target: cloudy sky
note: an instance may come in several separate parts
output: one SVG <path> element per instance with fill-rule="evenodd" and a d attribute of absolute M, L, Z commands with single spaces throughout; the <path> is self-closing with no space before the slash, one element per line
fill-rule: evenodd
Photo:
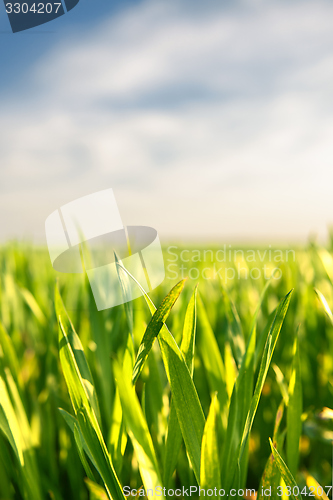
<path fill-rule="evenodd" d="M 333 3 L 329 0 L 292 1 L 250 0 L 246 1 L 146 0 L 140 1 L 82 0 L 71 12 L 47 25 L 13 35 L 2 4 L 0 11 L 0 239 L 30 237 L 43 242 L 45 218 L 57 208 L 81 196 L 112 186 L 125 224 L 149 225 L 156 228 L 164 239 L 217 239 L 221 241 L 304 241 L 313 233 L 325 238 L 328 225 L 333 223 Z"/>

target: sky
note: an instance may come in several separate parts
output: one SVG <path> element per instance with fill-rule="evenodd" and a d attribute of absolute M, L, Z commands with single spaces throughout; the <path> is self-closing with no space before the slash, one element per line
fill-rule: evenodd
<path fill-rule="evenodd" d="M 4 6 L 0 6 L 0 240 L 27 239 L 45 242 L 45 220 L 54 210 L 75 199 L 106 188 L 113 188 L 124 224 L 154 226 L 163 241 L 182 240 L 293 242 L 306 241 L 311 234 L 326 239 L 328 226 L 333 223 L 333 3 L 327 0 L 241 0 L 226 1 L 148 0 L 137 1 L 82 0 L 72 11 L 50 23 L 21 33 L 11 33 Z"/>

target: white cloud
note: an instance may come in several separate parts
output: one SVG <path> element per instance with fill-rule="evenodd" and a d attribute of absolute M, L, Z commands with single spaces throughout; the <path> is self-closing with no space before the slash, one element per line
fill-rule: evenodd
<path fill-rule="evenodd" d="M 154 0 L 143 3 L 107 20 L 87 33 L 78 33 L 61 41 L 32 69 L 29 82 L 22 82 L 20 93 L 0 95 L 0 105 L 3 110 L 0 120 L 0 209 L 7 212 L 0 234 L 17 235 L 25 233 L 42 234 L 44 220 L 55 208 L 79 196 L 107 187 L 113 187 L 126 223 L 153 225 L 164 235 L 233 238 L 292 238 L 305 237 L 314 230 L 324 235 L 326 224 L 332 221 L 331 184 L 333 180 L 332 115 L 333 34 L 332 30 L 333 6 L 328 1 L 282 2 L 236 2 L 225 8 L 212 1 L 208 7 L 193 3 Z"/>

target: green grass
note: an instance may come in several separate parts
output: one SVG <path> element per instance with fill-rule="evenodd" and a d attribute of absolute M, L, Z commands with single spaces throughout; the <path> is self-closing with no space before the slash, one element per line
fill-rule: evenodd
<path fill-rule="evenodd" d="M 181 254 L 183 248 L 165 250 L 167 274 L 163 284 L 147 296 L 109 310 L 98 312 L 85 275 L 62 275 L 52 271 L 47 250 L 9 243 L 0 249 L 0 500 L 29 499 L 122 499 L 124 485 L 136 489 L 191 487 L 255 489 L 263 499 L 262 489 L 286 485 L 293 489 L 295 499 L 307 494 L 312 484 L 327 485 L 331 483 L 331 460 L 333 433 L 333 397 L 333 262 L 332 245 L 327 248 L 311 245 L 296 250 L 294 258 L 279 264 L 280 271 L 269 280 L 250 271 L 265 266 L 269 275 L 276 265 L 269 254 L 257 253 L 255 260 L 238 259 L 230 263 L 215 258 L 218 246 L 204 256 L 202 249 Z M 117 259 L 119 278 L 125 298 L 131 278 Z M 187 270 L 180 269 L 185 260 Z"/>

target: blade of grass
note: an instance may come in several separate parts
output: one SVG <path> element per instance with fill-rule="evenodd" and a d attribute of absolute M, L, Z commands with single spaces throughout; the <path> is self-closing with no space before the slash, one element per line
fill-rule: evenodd
<path fill-rule="evenodd" d="M 177 414 L 173 399 L 171 399 L 170 412 L 168 424 L 168 430 L 165 449 L 164 464 L 164 484 L 167 488 L 176 466 L 182 442 L 182 435 L 178 421 Z M 193 377 L 195 340 L 196 326 L 196 304 L 197 288 L 196 286 L 189 302 L 186 312 L 183 330 L 183 335 L 180 349 L 183 355 L 192 377 Z"/>
<path fill-rule="evenodd" d="M 285 482 L 286 486 L 290 486 L 291 492 L 290 497 L 296 500 L 302 500 L 301 494 L 295 495 L 294 492 L 296 487 L 296 491 L 300 491 L 293 476 L 277 450 L 272 443 L 271 439 L 269 439 L 270 444 L 273 456 L 280 471 L 282 477 Z"/>
<path fill-rule="evenodd" d="M 165 324 L 159 332 L 158 339 L 164 364 L 177 414 L 178 421 L 180 426 L 185 444 L 197 481 L 199 482 L 200 478 L 200 466 L 201 444 L 204 429 L 205 419 L 198 395 L 184 358 L 175 340 Z M 151 300 L 144 290 L 134 277 L 124 268 L 123 268 L 141 289 L 152 316 L 156 310 Z"/>
<path fill-rule="evenodd" d="M 143 368 L 145 362 L 152 347 L 153 343 L 163 326 L 172 308 L 184 287 L 185 279 L 175 285 L 163 300 L 160 306 L 155 312 L 148 325 L 140 345 L 133 371 L 132 382 L 135 384 Z"/>
<path fill-rule="evenodd" d="M 226 318 L 228 323 L 228 336 L 237 365 L 238 369 L 240 367 L 245 351 L 245 344 L 244 337 L 241 324 L 238 313 L 234 304 L 226 290 L 221 283 L 222 289 L 222 295 L 225 311 Z"/>
<path fill-rule="evenodd" d="M 266 341 L 254 393 L 251 402 L 244 427 L 241 434 L 242 435 L 238 451 L 233 455 L 228 468 L 228 472 L 225 476 L 226 486 L 225 490 L 228 490 L 234 479 L 237 466 L 240 466 L 243 454 L 246 448 L 248 439 L 250 434 L 257 409 L 262 391 L 274 351 L 283 322 L 289 306 L 292 290 L 291 290 L 281 302 L 278 308 L 274 319 L 271 325 Z"/>
<path fill-rule="evenodd" d="M 74 436 L 80 459 L 88 478 L 92 480 L 93 481 L 95 480 L 91 469 L 87 460 L 85 456 L 83 445 L 83 441 L 81 432 L 79 429 L 78 424 L 75 424 L 74 429 Z"/>
<path fill-rule="evenodd" d="M 122 292 L 124 306 L 129 330 L 133 339 L 133 307 L 131 290 L 130 283 L 130 279 L 127 273 L 123 269 L 123 265 L 121 261 L 117 256 L 115 252 L 114 253 L 116 266 L 118 277 L 120 284 Z"/>
<path fill-rule="evenodd" d="M 324 296 L 319 290 L 315 288 L 315 292 L 317 295 L 326 313 L 332 324 L 333 326 L 333 315 L 331 310 L 325 297 Z"/>
<path fill-rule="evenodd" d="M 87 370 L 88 366 L 80 343 L 75 342 L 74 347 L 77 348 L 73 351 L 71 342 L 64 324 L 68 328 L 71 335 L 74 330 L 63 304 L 57 286 L 56 288 L 56 301 L 57 315 L 59 326 L 59 340 L 60 360 L 63 372 L 71 400 L 82 435 L 104 484 L 106 490 L 110 498 L 115 499 L 124 499 L 123 492 L 116 474 L 99 426 L 95 411 L 92 406 L 93 400 L 91 385 L 86 383 L 81 374 L 80 368 L 84 369 L 86 376 L 90 376 Z M 78 355 L 80 366 L 78 363 L 75 355 Z M 76 342 L 78 338 L 75 333 L 74 339 Z M 73 343 L 73 334 L 71 339 Z"/>
<path fill-rule="evenodd" d="M 301 372 L 299 350 L 298 329 L 297 329 L 294 342 L 293 349 L 292 371 L 288 390 L 289 398 L 287 410 L 287 461 L 289 469 L 294 477 L 296 476 L 299 460 L 299 445 L 302 429 L 302 422 L 301 418 L 302 414 L 302 393 Z"/>
<path fill-rule="evenodd" d="M 21 477 L 21 490 L 23 497 L 27 499 L 34 498 L 37 500 L 41 500 L 43 496 L 40 483 L 40 479 L 34 450 L 32 445 L 33 441 L 32 434 L 24 408 L 14 381 L 8 369 L 5 369 L 5 380 L 0 376 L 0 428 L 7 438 L 16 456 L 19 463 L 19 473 Z"/>
<path fill-rule="evenodd" d="M 206 311 L 200 295 L 198 293 L 198 324 L 201 328 L 198 328 L 198 349 L 202 358 L 211 394 L 217 392 L 220 406 L 221 416 L 221 422 L 222 428 L 225 432 L 227 425 L 227 415 L 229 400 L 226 381 L 225 369 L 217 341 L 208 319 Z"/>
<path fill-rule="evenodd" d="M 135 388 L 131 384 L 128 378 L 124 374 L 120 364 L 114 360 L 113 368 L 118 388 L 128 433 L 132 442 L 133 446 L 139 466 L 141 477 L 146 490 L 153 489 L 162 485 L 160 473 L 152 441 L 140 404 L 135 392 Z"/>
<path fill-rule="evenodd" d="M 216 393 L 213 397 L 210 407 L 209 412 L 205 426 L 202 442 L 201 453 L 200 482 L 200 485 L 204 490 L 217 488 L 218 492 L 220 490 L 221 482 L 220 478 L 219 455 L 217 440 L 217 430 L 218 402 Z"/>
<path fill-rule="evenodd" d="M 86 359 L 81 342 L 78 336 L 63 304 L 59 291 L 58 286 L 55 287 L 55 301 L 56 313 L 60 328 L 59 330 L 64 334 L 64 338 L 66 339 L 77 364 L 80 376 L 82 380 L 90 403 L 94 411 L 99 424 L 100 425 L 101 420 L 99 406 L 95 388 L 91 372 Z M 62 339 L 62 336 L 58 337 Z"/>

